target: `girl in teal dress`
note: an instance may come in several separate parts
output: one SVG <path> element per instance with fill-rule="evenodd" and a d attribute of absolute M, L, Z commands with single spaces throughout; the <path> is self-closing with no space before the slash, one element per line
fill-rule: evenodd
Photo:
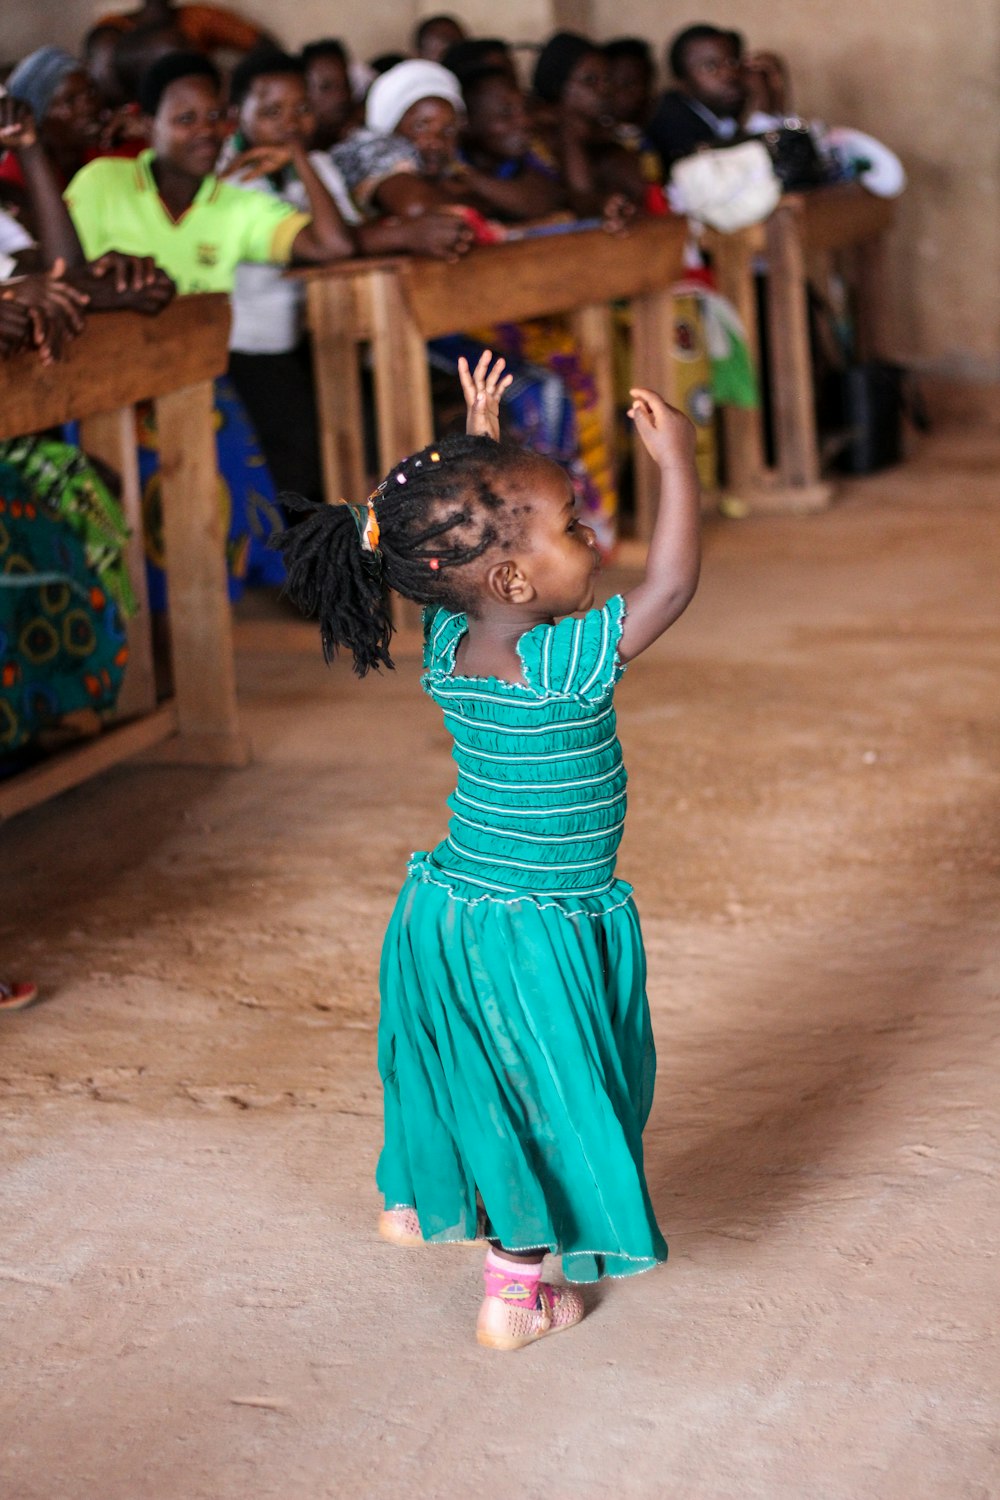
<path fill-rule="evenodd" d="M 570 1283 L 639 1273 L 667 1257 L 643 1176 L 642 1131 L 651 1107 L 655 1064 L 640 926 L 629 886 L 614 875 L 625 810 L 625 774 L 616 729 L 613 690 L 626 665 L 678 618 L 694 593 L 699 568 L 699 504 L 692 425 L 651 390 L 633 389 L 630 415 L 661 473 L 661 501 L 643 582 L 599 608 L 593 603 L 599 559 L 592 532 L 575 517 L 572 484 L 556 463 L 499 440 L 498 404 L 508 378 L 487 351 L 474 371 L 459 368 L 468 407 L 467 436 L 447 439 L 404 460 L 363 505 L 315 506 L 280 539 L 295 602 L 319 620 L 325 657 L 347 646 L 358 674 L 392 664 L 385 587 L 425 605 L 424 688 L 442 709 L 458 770 L 447 835 L 433 851 L 415 854 L 387 931 L 382 958 L 378 1061 L 384 1088 L 385 1139 L 376 1177 L 385 1202 L 379 1233 L 400 1245 L 489 1239 L 476 1338 L 489 1348 L 514 1349 L 580 1321 L 585 1307 L 576 1289 L 542 1281 L 543 1255 L 558 1254 Z"/>

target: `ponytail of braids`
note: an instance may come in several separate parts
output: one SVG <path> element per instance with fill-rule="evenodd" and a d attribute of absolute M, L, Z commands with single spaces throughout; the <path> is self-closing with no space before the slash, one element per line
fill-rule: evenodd
<path fill-rule="evenodd" d="M 324 658 L 328 665 L 341 647 L 351 650 L 355 673 L 362 678 L 370 669 L 393 665 L 389 652 L 392 625 L 377 565 L 372 554 L 362 551 L 354 518 L 347 504 L 319 504 L 297 496 L 282 495 L 283 504 L 303 514 L 303 519 L 280 534 L 274 541 L 283 555 L 287 572 L 286 593 L 305 616 L 318 619 Z"/>
<path fill-rule="evenodd" d="M 389 648 L 393 628 L 385 590 L 391 588 L 412 601 L 458 612 L 474 607 L 474 586 L 462 570 L 497 544 L 511 545 L 515 531 L 496 483 L 532 456 L 520 447 L 481 436 L 460 435 L 430 445 L 393 468 L 371 497 L 381 537 L 375 551 L 364 551 L 351 507 L 345 504 L 320 504 L 286 494 L 280 498 L 288 507 L 304 513 L 304 518 L 274 539 L 284 558 L 288 575 L 286 593 L 305 615 L 319 619 L 324 658 L 329 663 L 340 648 L 350 649 L 356 674 L 393 666 Z"/>

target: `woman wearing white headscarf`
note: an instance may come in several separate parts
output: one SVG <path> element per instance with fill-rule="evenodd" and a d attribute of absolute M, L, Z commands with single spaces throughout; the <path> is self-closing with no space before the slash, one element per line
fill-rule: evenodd
<path fill-rule="evenodd" d="M 457 167 L 458 129 L 464 107 L 457 77 L 441 65 L 423 60 L 406 60 L 375 79 L 366 99 L 365 125 L 331 150 L 332 159 L 343 175 L 360 211 L 367 216 L 390 215 L 412 217 L 456 200 L 441 185 Z"/>

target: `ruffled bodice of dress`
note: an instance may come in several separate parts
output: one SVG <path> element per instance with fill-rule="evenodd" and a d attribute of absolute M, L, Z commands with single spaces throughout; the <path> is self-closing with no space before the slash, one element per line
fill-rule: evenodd
<path fill-rule="evenodd" d="M 601 609 L 528 631 L 517 644 L 525 675 L 523 684 L 455 675 L 455 652 L 467 628 L 466 616 L 441 610 L 425 613 L 425 688 L 443 711 L 445 725 L 453 737 L 458 785 L 449 799 L 451 818 L 447 837 L 430 853 L 429 862 L 440 875 L 497 896 L 560 895 L 582 898 L 601 896 L 612 890 L 626 807 L 626 775 L 616 729 L 613 692 L 624 667 L 616 654 L 624 615 L 624 599 L 616 595 Z"/>

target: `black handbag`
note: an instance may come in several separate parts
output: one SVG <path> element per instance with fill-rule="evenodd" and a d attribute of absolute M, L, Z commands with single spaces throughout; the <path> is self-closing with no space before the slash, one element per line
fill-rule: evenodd
<path fill-rule="evenodd" d="M 757 137 L 768 151 L 775 172 L 785 191 L 798 191 L 822 185 L 828 180 L 828 175 L 808 125 L 793 118 Z"/>

